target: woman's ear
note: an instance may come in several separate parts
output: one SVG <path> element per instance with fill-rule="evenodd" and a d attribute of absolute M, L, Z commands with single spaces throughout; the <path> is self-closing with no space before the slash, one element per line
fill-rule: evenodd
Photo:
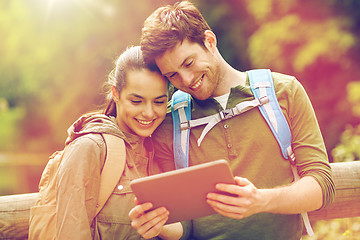
<path fill-rule="evenodd" d="M 205 46 L 208 50 L 214 52 L 212 51 L 216 50 L 217 46 L 217 41 L 216 36 L 212 31 L 208 30 L 207 29 L 204 33 L 204 44 Z"/>
<path fill-rule="evenodd" d="M 117 88 L 114 86 L 112 86 L 112 87 L 111 91 L 112 89 L 113 100 L 116 102 L 120 101 L 119 100 L 119 94 Z"/>

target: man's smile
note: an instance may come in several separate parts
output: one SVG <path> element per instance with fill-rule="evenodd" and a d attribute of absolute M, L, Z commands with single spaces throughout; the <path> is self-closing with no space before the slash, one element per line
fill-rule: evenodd
<path fill-rule="evenodd" d="M 203 74 L 200 79 L 193 84 L 188 87 L 193 91 L 195 91 L 199 89 L 203 82 L 203 79 L 205 74 Z"/>

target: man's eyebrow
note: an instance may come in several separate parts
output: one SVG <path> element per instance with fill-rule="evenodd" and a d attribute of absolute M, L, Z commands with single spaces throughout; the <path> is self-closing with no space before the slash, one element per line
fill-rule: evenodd
<path fill-rule="evenodd" d="M 188 60 L 188 59 L 193 58 L 194 58 L 194 54 L 191 55 L 185 58 L 181 64 L 180 64 L 179 68 L 183 67 Z M 171 75 L 177 72 L 170 72 L 162 74 L 164 76 Z"/>

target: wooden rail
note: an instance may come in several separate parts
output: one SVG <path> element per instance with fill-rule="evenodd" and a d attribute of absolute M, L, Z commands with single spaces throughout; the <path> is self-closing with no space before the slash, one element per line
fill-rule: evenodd
<path fill-rule="evenodd" d="M 327 208 L 315 211 L 309 213 L 309 217 L 311 221 L 353 217 L 360 216 L 360 161 L 354 161 L 356 162 L 334 163 L 331 164 L 336 188 L 336 194 L 335 201 L 329 206 Z M 0 196 L 0 239 L 7 238 L 13 238 L 22 239 L 27 238 L 28 230 L 28 224 L 30 208 L 35 204 L 38 193 L 31 193 L 27 194 L 23 194 L 4 196 Z"/>
<path fill-rule="evenodd" d="M 30 193 L 26 194 L 22 194 L 3 196 L 0 197 L 0 239 L 27 239 L 29 227 L 29 222 L 30 208 L 35 205 L 38 195 L 38 193 Z"/>
<path fill-rule="evenodd" d="M 360 161 L 355 161 L 353 162 L 331 163 L 336 190 L 335 201 L 329 206 L 327 208 L 315 211 L 309 213 L 309 217 L 311 221 L 332 219 L 339 218 L 343 218 L 356 217 L 360 216 Z"/>

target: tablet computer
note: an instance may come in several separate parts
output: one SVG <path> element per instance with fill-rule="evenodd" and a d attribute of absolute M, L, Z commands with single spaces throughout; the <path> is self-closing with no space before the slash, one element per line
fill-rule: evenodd
<path fill-rule="evenodd" d="M 234 178 L 232 173 L 226 160 L 218 160 L 211 162 L 197 165 L 181 169 L 141 178 L 131 181 L 130 185 L 140 204 L 141 203 L 150 202 L 154 205 L 154 209 L 162 206 L 167 208 L 170 213 L 167 223 L 171 223 L 188 220 L 211 215 L 216 213 L 206 201 L 206 195 L 210 192 L 220 192 L 215 189 L 216 183 L 234 183 Z"/>

